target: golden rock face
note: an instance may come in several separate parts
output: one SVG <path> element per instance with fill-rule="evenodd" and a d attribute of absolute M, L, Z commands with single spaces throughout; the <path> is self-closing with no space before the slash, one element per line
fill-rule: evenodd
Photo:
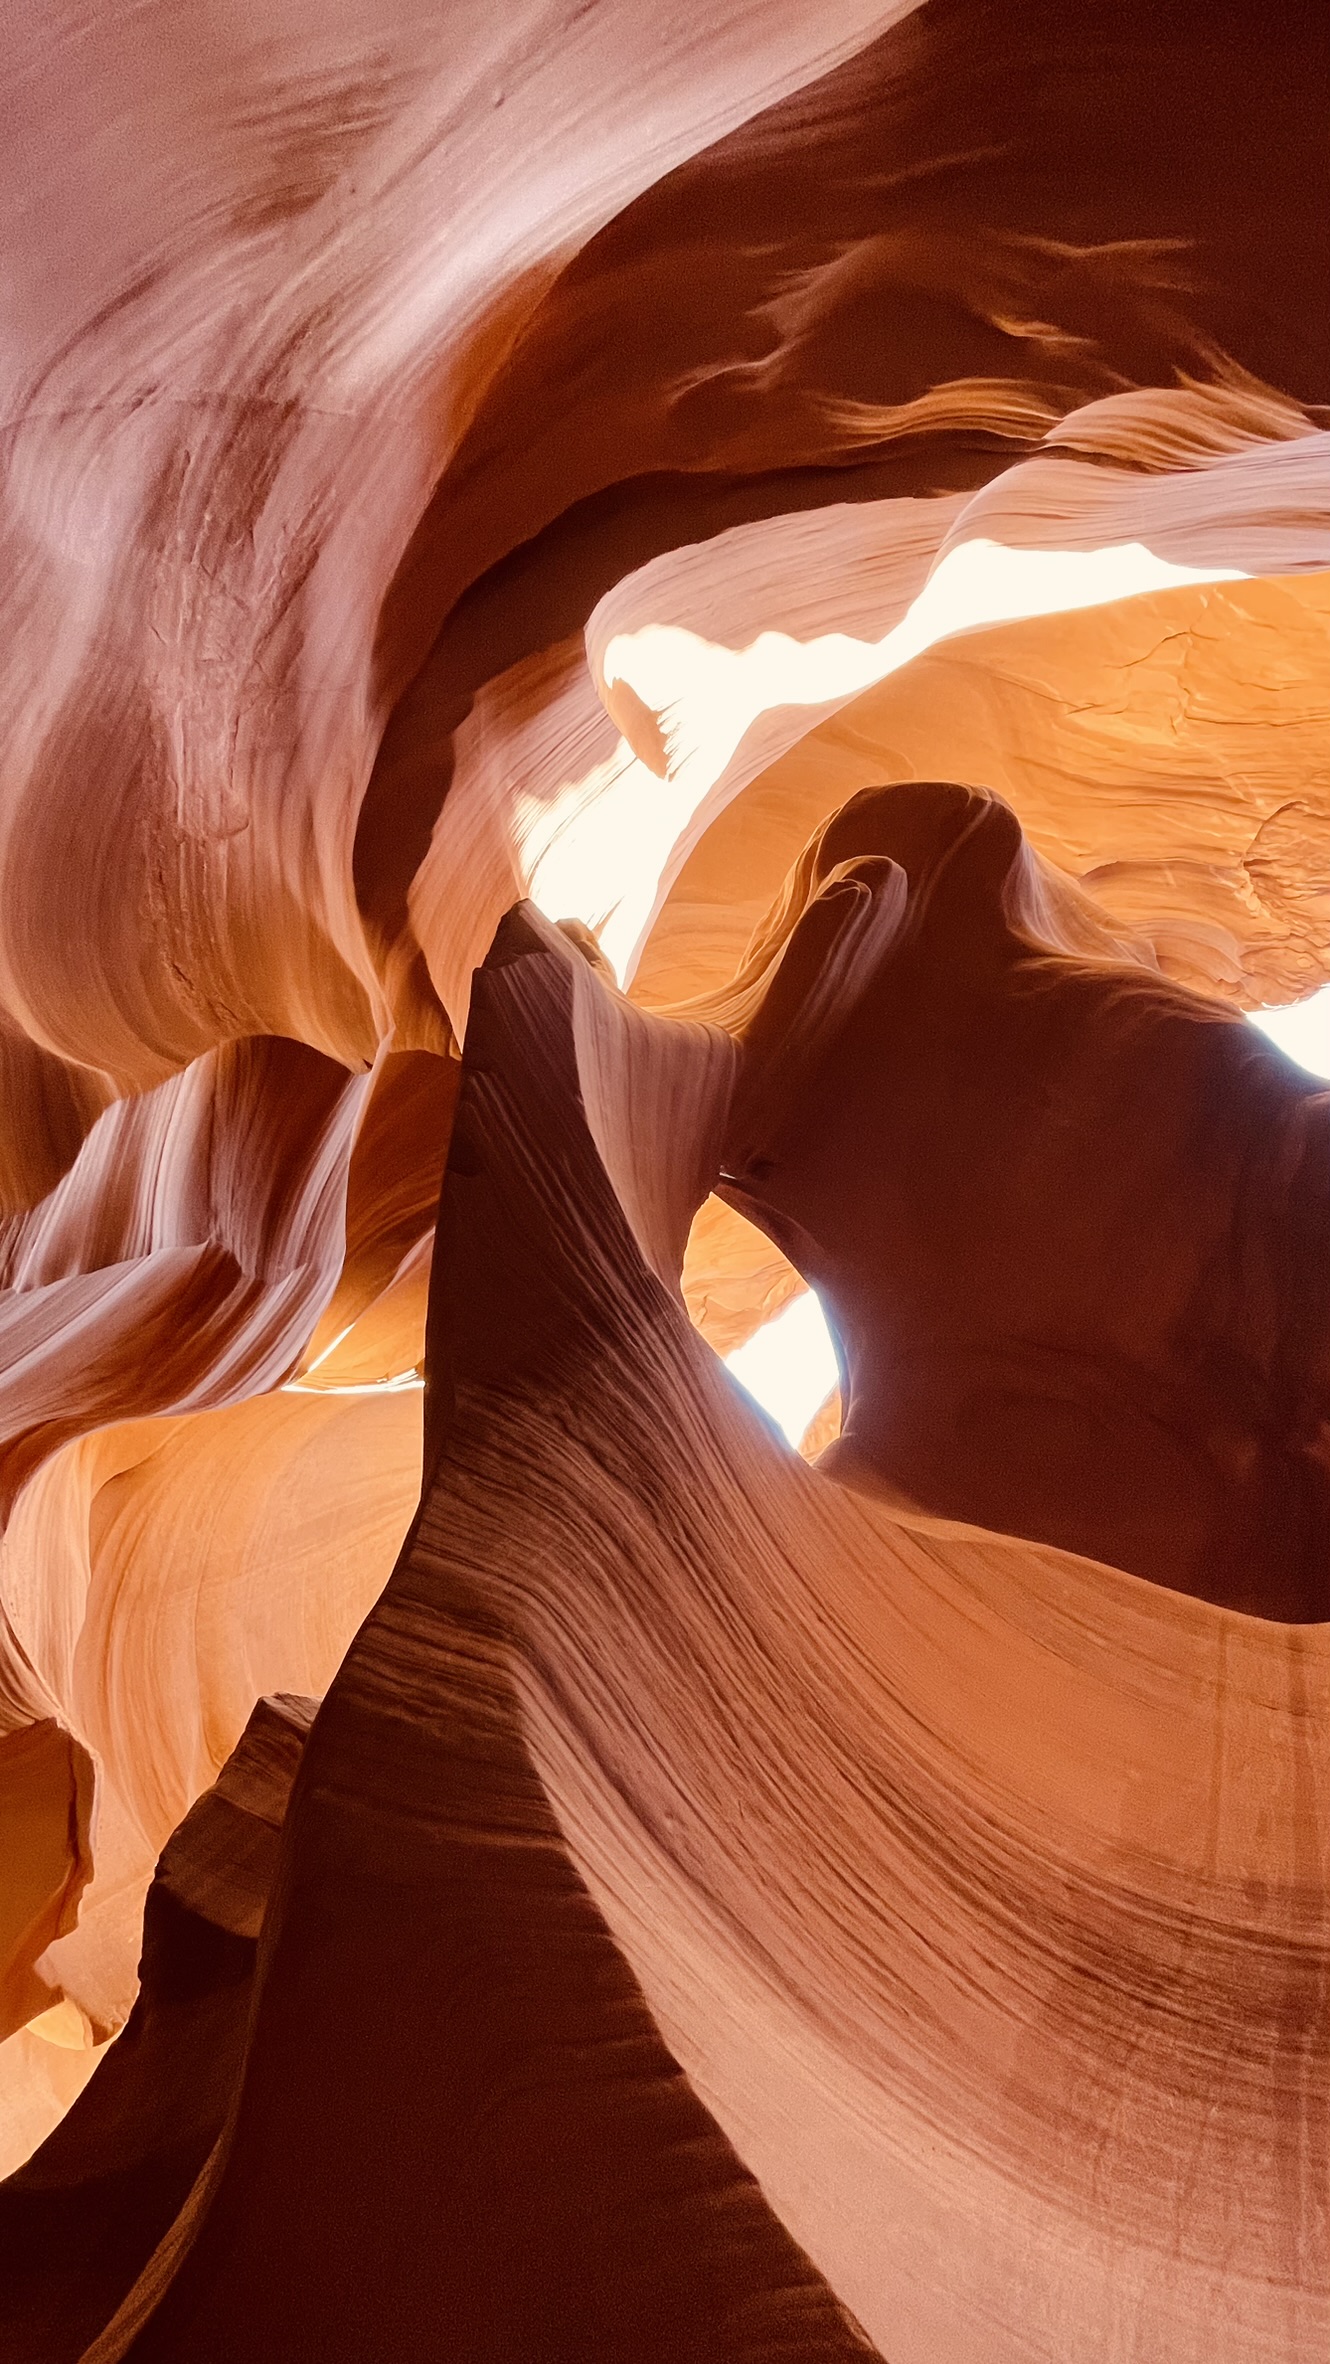
<path fill-rule="evenodd" d="M 193 12 L 158 1 L 19 27 L 6 55 L 4 445 L 0 537 L 0 2348 L 7 2359 L 804 2359 L 876 2353 L 917 2364 L 1302 2364 L 1330 2339 L 1327 1646 L 1327 1097 L 1243 1021 L 1330 983 L 1329 30 L 1316 12 L 1045 0 L 558 6 Z M 812 1285 L 829 1315 L 840 1376 L 794 1454 L 719 1367 Z"/>

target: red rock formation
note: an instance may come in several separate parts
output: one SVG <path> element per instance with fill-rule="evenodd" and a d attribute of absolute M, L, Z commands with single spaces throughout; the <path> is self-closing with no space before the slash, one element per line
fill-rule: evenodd
<path fill-rule="evenodd" d="M 173 2165 L 126 2248 L 118 2208 L 23 2334 L 110 2355 L 382 2354 L 495 2356 L 848 2354 L 867 2336 L 898 2362 L 1298 2364 L 1325 2342 L 1323 1101 L 1240 1018 L 1330 980 L 1324 689 L 1330 542 L 1326 21 L 1320 9 L 1004 0 L 530 4 L 501 15 L 294 1 L 201 24 L 175 0 L 85 18 L 61 1 L 14 32 L 5 68 L 0 882 L 0 2168 L 35 2151 L 90 2224 L 156 2004 L 132 2010 L 152 1868 L 273 1690 L 324 1693 L 263 1939 L 251 2039 L 181 2081 Z M 812 1280 L 836 1324 L 844 1385 L 789 1456 L 714 1365 Z M 423 1504 L 378 1608 L 419 1484 L 422 1369 L 431 1385 Z"/>
<path fill-rule="evenodd" d="M 102 2329 L 182 2206 L 220 2131 L 241 2062 L 257 1939 L 275 1866 L 278 1832 L 315 1702 L 281 1697 L 260 1702 L 216 1783 L 198 1800 L 163 1852 L 144 1910 L 140 1992 L 129 2022 L 98 2076 L 29 2164 L 0 2187 L 0 2333 L 13 2364 L 70 2364 Z"/>
<path fill-rule="evenodd" d="M 885 1507 L 791 1460 L 734 1397 L 659 1275 L 672 1225 L 641 1187 L 683 1137 L 718 1144 L 732 1066 L 711 1034 L 632 1017 L 544 923 L 515 914 L 478 980 L 434 1275 L 431 1481 L 394 1578 L 349 1654 L 311 1738 L 288 1822 L 241 2093 L 221 2148 L 178 2228 L 94 2355 L 378 2354 L 389 2309 L 396 2354 L 434 2354 L 442 2321 L 467 2356 L 849 2354 L 855 2344 L 719 2132 L 757 2169 L 768 2201 L 886 2353 L 1024 2356 L 1033 2307 L 1058 2348 L 1104 2339 L 1151 2359 L 1184 2353 L 1218 2277 L 1225 2305 L 1206 2330 L 1214 2354 L 1305 2356 L 1330 2322 L 1315 2210 L 1327 2153 L 1318 2048 L 1329 1968 L 1316 1890 L 1324 1819 L 1325 1630 L 1251 1619 L 1060 1552 Z M 347 2170 L 378 2142 L 372 2180 Z"/>
<path fill-rule="evenodd" d="M 75 1925 L 79 1900 L 91 1873 L 90 1813 L 94 1771 L 85 1750 L 52 1719 L 17 1725 L 0 1743 L 6 1835 L 3 1918 L 0 1922 L 0 2041 L 40 2012 L 49 1997 L 34 1968 L 49 1944 Z"/>
<path fill-rule="evenodd" d="M 1330 1097 L 1231 1012 L 1093 945 L 1096 919 L 1039 872 L 1007 807 L 977 792 L 924 784 L 860 794 L 826 826 L 805 854 L 781 919 L 771 985 L 746 1030 L 744 1072 L 725 1149 L 725 1194 L 769 1229 L 822 1296 L 842 1340 L 849 1387 L 842 1431 L 825 1463 L 840 1478 L 880 1480 L 917 1508 L 1060 1546 L 1232 1608 L 1300 1624 L 1330 1618 L 1330 1348 L 1314 1306 L 1330 1246 Z"/>

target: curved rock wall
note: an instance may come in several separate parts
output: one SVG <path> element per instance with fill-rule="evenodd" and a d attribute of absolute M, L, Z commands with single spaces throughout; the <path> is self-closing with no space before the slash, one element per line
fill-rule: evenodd
<path fill-rule="evenodd" d="M 68 2354 L 377 2356 L 435 2354 L 442 2308 L 458 2356 L 884 2354 L 911 2361 L 1303 2359 L 1326 2338 L 1324 1100 L 1241 1017 L 1330 982 L 1329 28 L 1320 9 L 1111 0 L 727 0 L 717 11 L 603 0 L 491 9 L 78 10 L 52 0 L 5 53 L 0 861 L 0 2166 L 14 2168 L 136 2058 L 135 1986 L 152 1868 L 271 1692 L 325 1694 L 284 1832 L 252 2002 L 129 2265 L 27 2312 Z M 797 1461 L 715 1366 L 811 1283 L 834 1327 L 842 1384 Z"/>

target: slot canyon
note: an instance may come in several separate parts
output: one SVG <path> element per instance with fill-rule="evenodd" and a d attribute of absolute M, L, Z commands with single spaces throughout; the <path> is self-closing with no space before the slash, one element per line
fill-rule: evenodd
<path fill-rule="evenodd" d="M 1330 2353 L 1330 1059 L 1330 14 L 1318 0 L 654 0 L 226 0 L 39 0 L 10 16 L 4 57 L 0 747 L 0 2364 L 1307 2364 Z"/>

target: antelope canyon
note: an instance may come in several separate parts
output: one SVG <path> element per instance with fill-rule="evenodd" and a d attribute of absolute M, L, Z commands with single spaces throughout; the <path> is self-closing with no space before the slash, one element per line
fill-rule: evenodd
<path fill-rule="evenodd" d="M 12 15 L 4 56 L 0 751 L 0 2364 L 1306 2364 L 1330 2351 L 1330 941 L 1330 15 L 1312 0 L 715 0 L 511 0 L 40 4 Z"/>

